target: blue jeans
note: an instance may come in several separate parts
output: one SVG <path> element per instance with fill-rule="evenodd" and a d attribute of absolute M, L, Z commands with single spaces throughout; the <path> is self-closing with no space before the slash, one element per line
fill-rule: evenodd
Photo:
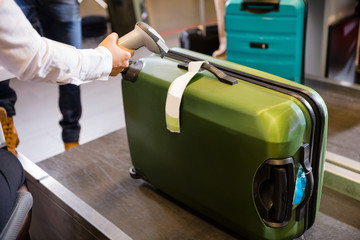
<path fill-rule="evenodd" d="M 79 14 L 79 7 L 76 0 L 16 0 L 16 2 L 20 7 L 35 29 L 44 37 L 74 46 L 77 48 L 81 48 L 81 18 Z M 59 122 L 62 128 L 62 138 L 64 142 L 79 142 L 80 126 L 79 121 L 82 111 L 80 93 L 80 87 L 72 84 L 59 85 L 59 107 L 63 117 L 63 119 Z M 14 106 L 16 99 L 16 93 L 10 90 L 8 82 L 0 83 L 0 106 L 3 106 L 7 111 L 9 116 L 15 115 L 15 110 Z"/>

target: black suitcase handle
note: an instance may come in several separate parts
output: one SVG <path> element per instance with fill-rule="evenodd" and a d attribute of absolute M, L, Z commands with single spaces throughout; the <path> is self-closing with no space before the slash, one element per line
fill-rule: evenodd
<path fill-rule="evenodd" d="M 279 11 L 279 1 L 281 0 L 245 0 L 242 2 L 241 9 L 243 11 L 247 11 L 252 13 L 261 14 L 262 14 L 274 11 Z"/>
<path fill-rule="evenodd" d="M 253 190 L 254 198 L 256 207 L 261 217 L 266 225 L 273 228 L 278 228 L 286 226 L 291 218 L 292 206 L 292 197 L 295 189 L 294 176 L 294 168 L 295 166 L 293 158 L 289 157 L 284 159 L 269 159 L 262 164 L 255 175 Z"/>
<path fill-rule="evenodd" d="M 231 85 L 237 84 L 238 82 L 239 81 L 235 78 L 228 75 L 219 69 L 210 64 L 206 62 L 205 61 L 201 67 L 203 69 L 205 69 L 209 71 L 215 75 L 219 80 L 221 82 Z M 188 63 L 180 63 L 179 65 L 178 63 L 178 68 L 188 70 Z"/>

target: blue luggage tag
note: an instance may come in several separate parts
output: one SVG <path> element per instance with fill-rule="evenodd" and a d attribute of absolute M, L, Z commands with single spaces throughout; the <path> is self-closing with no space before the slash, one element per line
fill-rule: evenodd
<path fill-rule="evenodd" d="M 299 204 L 301 201 L 303 197 L 305 191 L 306 185 L 306 178 L 305 173 L 302 167 L 300 167 L 298 171 L 296 182 L 296 184 L 294 194 L 293 205 Z"/>

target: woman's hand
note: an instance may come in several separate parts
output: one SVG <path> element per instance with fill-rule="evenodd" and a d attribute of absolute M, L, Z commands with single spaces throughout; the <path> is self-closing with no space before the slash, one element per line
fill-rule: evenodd
<path fill-rule="evenodd" d="M 98 46 L 102 46 L 106 48 L 111 52 L 113 60 L 112 63 L 112 70 L 110 74 L 110 76 L 115 76 L 117 75 L 124 70 L 124 68 L 128 67 L 130 58 L 134 55 L 134 50 L 131 50 L 118 45 L 117 42 L 119 38 L 117 33 L 112 33 L 106 37 Z"/>

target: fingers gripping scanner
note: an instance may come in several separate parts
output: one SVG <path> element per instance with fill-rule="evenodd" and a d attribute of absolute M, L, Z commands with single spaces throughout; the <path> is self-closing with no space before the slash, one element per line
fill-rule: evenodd
<path fill-rule="evenodd" d="M 162 58 L 165 56 L 169 49 L 166 44 L 163 38 L 151 27 L 145 23 L 141 22 L 137 22 L 135 26 L 134 30 L 121 37 L 118 41 L 118 44 L 129 49 L 133 49 L 135 50 L 143 46 L 152 52 L 159 54 Z"/>

